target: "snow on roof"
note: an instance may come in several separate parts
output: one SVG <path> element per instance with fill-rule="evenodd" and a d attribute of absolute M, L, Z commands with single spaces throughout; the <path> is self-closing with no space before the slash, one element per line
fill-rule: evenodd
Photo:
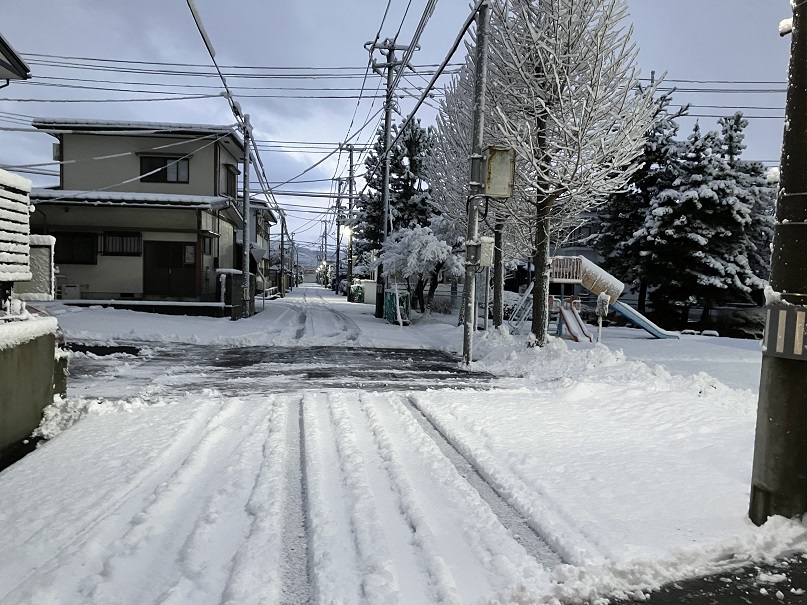
<path fill-rule="evenodd" d="M 217 134 L 226 133 L 236 134 L 235 125 L 214 125 L 183 123 L 151 122 L 118 120 L 77 119 L 67 118 L 37 118 L 32 121 L 33 127 L 45 130 L 53 129 L 60 130 L 84 130 L 88 129 L 100 131 L 105 130 L 117 131 L 122 130 L 147 131 L 184 132 Z"/>
<path fill-rule="evenodd" d="M 150 193 L 110 191 L 88 191 L 33 188 L 30 195 L 33 204 L 48 203 L 74 205 L 102 205 L 106 204 L 155 207 L 166 207 L 208 209 L 221 209 L 231 205 L 232 199 L 222 196 L 210 196 Z"/>
<path fill-rule="evenodd" d="M 30 319 L 24 321 L 0 322 L 0 350 L 7 349 L 56 331 L 58 327 L 57 318 L 49 317 Z"/>
<path fill-rule="evenodd" d="M 61 118 L 37 118 L 32 121 L 33 127 L 46 131 L 55 136 L 60 133 L 81 132 L 102 135 L 107 134 L 128 135 L 182 134 L 205 135 L 228 135 L 233 140 L 240 150 L 244 150 L 244 143 L 235 125 L 219 125 L 157 122 L 127 121 Z"/>

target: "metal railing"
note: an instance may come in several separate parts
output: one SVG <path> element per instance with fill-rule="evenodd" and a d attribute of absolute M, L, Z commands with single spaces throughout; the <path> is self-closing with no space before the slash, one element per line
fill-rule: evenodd
<path fill-rule="evenodd" d="M 574 284 L 581 283 L 582 279 L 582 261 L 579 256 L 565 257 L 561 256 L 552 258 L 550 274 L 550 282 Z"/>

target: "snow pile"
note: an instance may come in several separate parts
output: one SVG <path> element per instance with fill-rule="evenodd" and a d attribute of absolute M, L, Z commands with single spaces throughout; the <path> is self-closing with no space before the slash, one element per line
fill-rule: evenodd
<path fill-rule="evenodd" d="M 88 415 L 102 415 L 112 413 L 125 412 L 149 406 L 157 406 L 166 405 L 163 399 L 159 398 L 153 401 L 147 401 L 138 397 L 128 400 L 112 401 L 103 399 L 81 398 L 64 398 L 56 396 L 52 404 L 43 410 L 43 417 L 38 428 L 33 432 L 32 437 L 40 437 L 47 440 L 52 439 Z"/>

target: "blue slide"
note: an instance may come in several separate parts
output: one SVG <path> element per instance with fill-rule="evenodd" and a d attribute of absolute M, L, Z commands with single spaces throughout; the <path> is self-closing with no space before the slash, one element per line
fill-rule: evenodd
<path fill-rule="evenodd" d="M 671 338 L 679 339 L 679 334 L 665 330 L 659 327 L 632 307 L 618 300 L 610 305 L 615 311 L 637 326 L 645 330 L 656 338 L 664 339 Z"/>

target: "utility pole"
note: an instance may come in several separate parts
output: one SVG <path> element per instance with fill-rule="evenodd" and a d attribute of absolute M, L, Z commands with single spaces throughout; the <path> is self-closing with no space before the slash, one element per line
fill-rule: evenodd
<path fill-rule="evenodd" d="M 336 272 L 336 280 L 334 290 L 337 294 L 339 292 L 340 272 L 340 266 L 341 258 L 340 260 L 341 235 L 340 231 L 341 223 L 341 199 L 343 182 L 341 178 L 338 181 L 338 193 L 336 203 L 336 252 L 335 256 Z"/>
<path fill-rule="evenodd" d="M 242 273 L 243 282 L 242 303 L 242 315 L 245 319 L 251 316 L 251 312 L 250 295 L 251 291 L 250 284 L 250 242 L 251 238 L 250 219 L 251 210 L 250 205 L 250 188 L 249 181 L 250 153 L 249 146 L 250 148 L 251 129 L 249 115 L 244 115 L 243 134 L 245 152 L 243 178 L 243 214 L 244 224 L 242 238 L 243 242 Z"/>
<path fill-rule="evenodd" d="M 353 144 L 348 145 L 349 159 L 348 201 L 349 217 L 352 222 L 353 216 L 354 181 L 353 148 Z M 353 265 L 352 226 L 348 235 L 347 256 L 347 272 L 348 292 L 347 294 L 349 303 L 352 301 L 351 292 L 353 274 Z"/>
<path fill-rule="evenodd" d="M 328 273 L 327 244 L 327 221 L 322 219 L 323 229 L 323 251 L 325 268 L 324 272 L 325 276 L 324 277 L 323 284 L 327 289 L 328 285 L 327 277 Z"/>
<path fill-rule="evenodd" d="M 364 47 L 371 51 L 378 49 L 386 58 L 386 62 L 380 64 L 373 59 L 373 70 L 383 77 L 382 69 L 386 69 L 385 121 L 384 128 L 384 160 L 382 194 L 383 215 L 381 229 L 382 242 L 387 238 L 389 227 L 389 195 L 391 140 L 391 128 L 392 112 L 394 104 L 394 91 L 393 86 L 395 70 L 404 68 L 403 62 L 397 60 L 395 53 L 398 50 L 405 51 L 409 49 L 409 45 L 396 45 L 393 40 L 386 39 L 381 43 L 367 42 Z M 377 272 L 375 318 L 383 318 L 385 281 L 383 277 L 383 267 L 379 265 Z"/>
<path fill-rule="evenodd" d="M 807 315 L 807 264 L 803 255 L 807 240 L 807 83 L 807 4 L 794 1 L 791 48 L 784 134 L 781 161 L 781 178 L 777 203 L 771 263 L 770 287 L 781 296 L 781 302 L 768 304 L 761 372 L 749 516 L 755 524 L 762 525 L 772 515 L 791 517 L 807 513 L 807 364 L 805 322 Z"/>
<path fill-rule="evenodd" d="M 290 235 L 290 261 L 289 263 L 291 267 L 292 279 L 290 286 L 290 290 L 297 286 L 296 277 L 297 274 L 294 261 L 295 257 L 294 233 L 292 232 Z"/>
<path fill-rule="evenodd" d="M 464 297 L 464 320 L 463 363 L 467 366 L 472 360 L 473 338 L 476 321 L 476 310 L 475 306 L 476 296 L 475 280 L 480 254 L 479 231 L 478 227 L 479 207 L 484 199 L 482 160 L 482 146 L 484 134 L 484 120 L 488 51 L 487 47 L 488 29 L 488 1 L 480 3 L 477 15 L 476 59 L 476 70 L 474 90 L 473 129 L 472 151 L 470 161 L 470 174 L 466 250 Z"/>
<path fill-rule="evenodd" d="M 281 215 L 281 231 L 280 254 L 280 296 L 285 298 L 285 243 L 286 227 L 285 216 Z"/>
<path fill-rule="evenodd" d="M 500 214 L 496 212 L 494 227 L 494 285 L 493 314 L 493 324 L 495 328 L 500 328 L 503 323 L 503 304 L 502 295 L 504 288 L 503 244 L 503 238 L 504 220 Z"/>

